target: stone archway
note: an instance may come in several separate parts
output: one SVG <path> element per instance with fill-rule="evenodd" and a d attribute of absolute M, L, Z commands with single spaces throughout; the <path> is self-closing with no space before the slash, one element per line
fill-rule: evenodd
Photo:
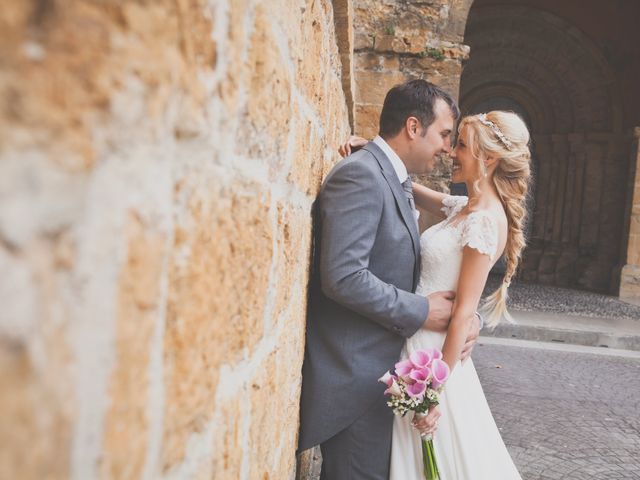
<path fill-rule="evenodd" d="M 622 102 L 615 75 L 601 51 L 592 40 L 566 20 L 546 11 L 524 5 L 474 5 L 470 12 L 464 42 L 471 47 L 470 57 L 462 72 L 460 97 L 463 114 L 494 109 L 508 109 L 521 113 L 531 128 L 535 167 L 534 206 L 529 228 L 529 245 L 522 267 L 523 278 L 544 283 L 617 293 L 621 267 L 624 263 L 626 184 L 631 137 L 624 132 Z"/>

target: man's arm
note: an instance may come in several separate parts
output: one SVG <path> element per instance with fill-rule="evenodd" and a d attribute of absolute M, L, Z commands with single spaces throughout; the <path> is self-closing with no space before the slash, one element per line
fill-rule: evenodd
<path fill-rule="evenodd" d="M 425 297 L 402 290 L 381 280 L 368 269 L 371 250 L 374 244 L 383 208 L 383 199 L 378 186 L 379 179 L 371 166 L 357 161 L 344 164 L 328 180 L 320 197 L 321 228 L 320 263 L 321 286 L 325 295 L 344 306 L 376 322 L 397 334 L 408 338 L 423 325 L 429 314 L 429 302 Z"/>

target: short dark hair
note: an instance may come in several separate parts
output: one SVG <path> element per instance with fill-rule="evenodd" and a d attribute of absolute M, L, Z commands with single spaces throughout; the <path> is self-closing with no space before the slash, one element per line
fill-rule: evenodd
<path fill-rule="evenodd" d="M 420 121 L 424 129 L 428 128 L 435 119 L 434 106 L 437 99 L 439 98 L 445 101 L 451 110 L 453 116 L 457 121 L 461 112 L 452 96 L 437 86 L 423 79 L 415 79 L 397 85 L 390 89 L 385 98 L 380 118 L 379 135 L 384 138 L 391 138 L 395 136 L 401 131 L 409 117 L 414 116 Z"/>

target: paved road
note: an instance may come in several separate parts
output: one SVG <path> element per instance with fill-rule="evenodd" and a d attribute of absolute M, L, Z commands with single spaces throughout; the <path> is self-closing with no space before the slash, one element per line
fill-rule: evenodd
<path fill-rule="evenodd" d="M 578 353 L 569 346 L 556 347 L 566 351 L 553 351 L 537 348 L 527 348 L 512 346 L 514 342 L 485 339 L 474 351 L 473 359 L 495 418 L 513 458 L 525 480 L 582 480 L 594 478 L 619 479 L 640 479 L 640 358 L 631 358 L 597 355 L 585 352 L 593 349 L 583 348 Z"/>
<path fill-rule="evenodd" d="M 640 352 L 616 351 L 620 356 L 611 356 L 614 352 L 603 348 L 541 343 L 495 338 L 482 338 L 472 356 L 488 401 L 506 444 L 524 480 L 543 480 L 640 479 Z M 318 480 L 320 466 L 320 456 L 318 450 L 308 453 L 298 473 L 298 480 Z"/>

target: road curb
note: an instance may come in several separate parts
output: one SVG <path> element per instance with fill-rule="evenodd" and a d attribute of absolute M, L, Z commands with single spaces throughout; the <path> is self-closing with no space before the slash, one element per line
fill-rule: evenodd
<path fill-rule="evenodd" d="M 509 324 L 502 324 L 491 330 L 487 329 L 482 331 L 482 336 L 487 337 L 510 338 L 542 342 L 563 343 L 578 345 L 598 347 L 606 347 L 616 349 L 640 351 L 640 335 L 632 335 L 618 334 L 611 332 L 584 331 L 569 329 L 553 328 L 529 325 Z"/>

